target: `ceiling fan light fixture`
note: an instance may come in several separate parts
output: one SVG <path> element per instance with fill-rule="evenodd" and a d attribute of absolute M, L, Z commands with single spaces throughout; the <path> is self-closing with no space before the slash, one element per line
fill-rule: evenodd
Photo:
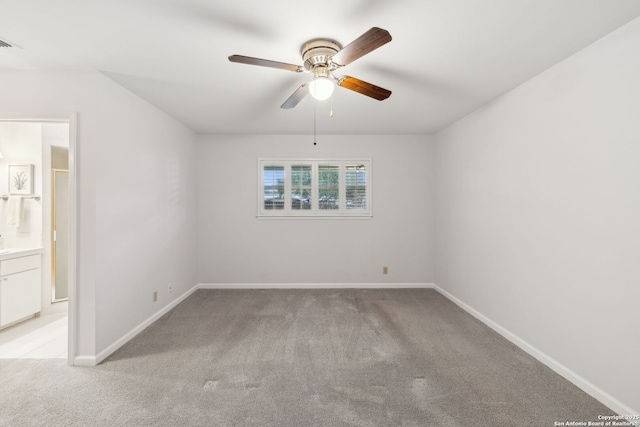
<path fill-rule="evenodd" d="M 315 99 L 320 101 L 328 99 L 332 94 L 334 90 L 335 86 L 333 82 L 330 78 L 323 76 L 316 76 L 313 81 L 309 83 L 309 92 Z"/>

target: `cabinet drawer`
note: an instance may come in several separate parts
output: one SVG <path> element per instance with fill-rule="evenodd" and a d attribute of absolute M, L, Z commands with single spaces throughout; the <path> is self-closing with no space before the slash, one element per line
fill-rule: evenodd
<path fill-rule="evenodd" d="M 41 311 L 41 273 L 39 269 L 32 269 L 23 272 L 3 277 L 0 281 L 0 327 L 32 315 Z"/>
<path fill-rule="evenodd" d="M 40 268 L 41 259 L 41 255 L 31 255 L 29 256 L 21 257 L 0 261 L 0 276 L 6 276 L 4 275 L 14 274 L 21 271 L 32 270 L 30 269 Z"/>

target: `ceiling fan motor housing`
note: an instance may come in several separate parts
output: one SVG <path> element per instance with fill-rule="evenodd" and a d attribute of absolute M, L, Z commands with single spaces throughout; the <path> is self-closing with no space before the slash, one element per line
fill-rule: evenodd
<path fill-rule="evenodd" d="M 336 41 L 325 39 L 314 39 L 305 43 L 301 48 L 301 52 L 304 63 L 304 68 L 309 71 L 314 71 L 317 69 L 324 69 L 328 72 L 337 68 L 330 60 L 337 53 L 342 49 L 342 45 Z"/>

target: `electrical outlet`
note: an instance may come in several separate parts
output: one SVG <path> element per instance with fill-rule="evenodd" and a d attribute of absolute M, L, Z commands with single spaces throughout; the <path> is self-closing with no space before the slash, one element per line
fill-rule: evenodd
<path fill-rule="evenodd" d="M 383 274 L 386 274 L 384 275 L 388 274 L 388 268 L 389 267 L 385 266 L 383 268 Z"/>
<path fill-rule="evenodd" d="M 172 292 L 172 283 L 169 283 L 168 286 L 168 293 L 171 294 Z"/>
<path fill-rule="evenodd" d="M 153 302 L 157 302 L 157 291 L 154 291 L 153 294 Z"/>

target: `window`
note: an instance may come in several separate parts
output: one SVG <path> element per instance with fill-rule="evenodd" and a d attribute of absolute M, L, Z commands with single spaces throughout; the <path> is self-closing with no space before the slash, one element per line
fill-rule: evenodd
<path fill-rule="evenodd" d="M 346 160 L 342 159 L 310 159 L 298 160 L 276 159 L 259 159 L 259 180 L 258 217 L 277 218 L 295 217 L 318 218 L 326 217 L 337 218 L 371 217 L 371 159 Z"/>
<path fill-rule="evenodd" d="M 284 204 L 285 174 L 284 167 L 275 165 L 276 166 L 264 166 L 262 174 L 263 187 L 264 209 L 267 210 L 284 210 Z"/>
<path fill-rule="evenodd" d="M 318 165 L 318 208 L 321 210 L 338 210 L 340 206 L 339 199 L 340 190 L 339 181 L 339 175 L 340 169 L 338 165 L 328 164 Z"/>
<path fill-rule="evenodd" d="M 346 185 L 346 195 L 345 197 L 347 210 L 367 210 L 367 175 L 365 165 L 346 165 Z"/>
<path fill-rule="evenodd" d="M 295 164 L 291 166 L 291 210 L 311 210 L 312 186 L 312 164 Z"/>

